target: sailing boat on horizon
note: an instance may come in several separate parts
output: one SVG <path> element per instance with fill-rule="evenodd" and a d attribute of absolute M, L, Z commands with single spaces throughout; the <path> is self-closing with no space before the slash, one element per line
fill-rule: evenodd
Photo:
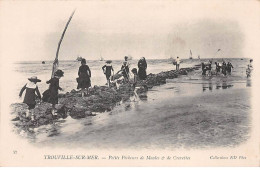
<path fill-rule="evenodd" d="M 194 59 L 192 57 L 192 53 L 190 49 L 190 55 L 189 59 Z"/>
<path fill-rule="evenodd" d="M 104 59 L 101 54 L 101 51 L 100 53 L 100 61 L 104 61 Z"/>

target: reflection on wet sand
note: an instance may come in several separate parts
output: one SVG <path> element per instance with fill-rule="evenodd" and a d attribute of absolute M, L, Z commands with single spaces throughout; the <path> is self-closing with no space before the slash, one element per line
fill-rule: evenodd
<path fill-rule="evenodd" d="M 227 89 L 233 87 L 233 84 L 229 83 L 225 82 L 227 81 L 223 81 L 221 82 L 217 82 L 215 83 L 216 87 L 215 89 Z M 202 89 L 204 93 L 208 88 L 210 92 L 211 91 L 213 90 L 213 86 L 212 81 L 207 82 L 209 83 L 202 83 Z"/>
<path fill-rule="evenodd" d="M 208 88 L 210 92 L 211 90 L 212 92 L 213 86 L 211 79 L 210 82 L 209 80 L 207 84 L 205 83 L 202 84 L 202 88 L 203 92 L 207 90 Z"/>
<path fill-rule="evenodd" d="M 246 83 L 246 87 L 251 87 L 251 79 L 247 79 Z"/>

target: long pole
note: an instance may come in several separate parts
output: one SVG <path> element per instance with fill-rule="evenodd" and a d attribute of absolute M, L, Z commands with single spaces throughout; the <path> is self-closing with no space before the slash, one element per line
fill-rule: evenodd
<path fill-rule="evenodd" d="M 53 79 L 54 75 L 54 74 L 58 66 L 58 58 L 60 47 L 62 41 L 68 26 L 75 12 L 75 10 L 74 10 L 71 15 L 68 21 L 62 34 L 60 40 L 58 44 L 58 49 L 57 47 L 56 55 L 55 59 L 53 63 L 52 74 L 51 76 Z"/>

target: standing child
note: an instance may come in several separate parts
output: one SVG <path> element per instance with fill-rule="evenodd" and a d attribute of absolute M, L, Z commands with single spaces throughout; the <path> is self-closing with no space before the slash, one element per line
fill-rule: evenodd
<path fill-rule="evenodd" d="M 247 78 L 251 77 L 251 72 L 250 65 L 248 65 L 248 69 L 247 67 L 246 72 Z"/>
<path fill-rule="evenodd" d="M 128 67 L 130 71 L 130 66 L 131 65 L 128 59 L 129 59 L 128 56 L 125 56 L 124 58 L 125 62 L 127 62 L 126 64 Z M 131 72 L 129 72 L 129 76 L 128 74 L 130 80 L 131 76 Z"/>
<path fill-rule="evenodd" d="M 121 69 L 124 79 L 125 82 L 128 82 L 129 78 L 129 68 L 126 61 L 124 61 L 122 66 Z"/>
<path fill-rule="evenodd" d="M 222 72 L 225 77 L 226 75 L 227 67 L 225 61 L 223 61 L 222 66 Z"/>
<path fill-rule="evenodd" d="M 138 75 L 137 70 L 138 69 L 134 68 L 131 70 L 134 75 L 133 88 L 135 89 L 137 82 L 137 75 L 138 77 L 137 73 Z"/>
<path fill-rule="evenodd" d="M 230 61 L 229 63 L 228 61 L 227 66 L 227 72 L 230 76 L 231 74 L 231 72 L 234 67 L 233 66 Z"/>
<path fill-rule="evenodd" d="M 26 91 L 23 103 L 26 103 L 28 106 L 28 110 L 26 112 L 26 118 L 31 118 L 31 120 L 34 120 L 34 109 L 36 105 L 36 100 L 35 102 L 36 96 L 35 91 L 37 94 L 41 101 L 41 95 L 39 91 L 38 86 L 36 84 L 37 82 L 41 82 L 42 81 L 35 76 L 32 77 L 27 79 L 30 81 L 26 84 L 24 86 L 21 90 L 19 96 L 20 98 L 26 88 Z"/>
<path fill-rule="evenodd" d="M 91 71 L 89 67 L 86 63 L 86 61 L 87 60 L 83 59 L 81 61 L 81 66 L 79 67 L 78 74 L 79 78 L 78 79 L 78 85 L 77 87 L 78 89 L 81 88 L 82 97 L 84 97 L 85 92 L 84 92 L 86 88 L 87 96 L 88 94 L 88 88 L 91 87 L 91 79 L 90 81 L 91 75 Z"/>
<path fill-rule="evenodd" d="M 219 74 L 221 67 L 218 62 L 215 62 L 216 68 L 216 74 Z"/>
<path fill-rule="evenodd" d="M 106 61 L 106 63 L 102 68 L 103 71 L 106 76 L 107 82 L 108 87 L 110 87 L 110 82 L 111 72 L 112 70 L 114 75 L 114 70 L 111 63 L 113 62 L 111 60 L 107 60 L 109 61 Z"/>
<path fill-rule="evenodd" d="M 139 99 L 139 98 L 136 91 L 138 88 L 136 88 L 137 81 L 138 75 L 137 69 L 135 68 L 134 68 L 131 70 L 134 75 L 133 88 L 135 97 L 138 99 Z"/>
<path fill-rule="evenodd" d="M 180 61 L 181 62 L 179 57 L 177 55 L 176 62 L 176 70 L 179 70 L 180 65 Z"/>
<path fill-rule="evenodd" d="M 202 75 L 205 76 L 206 74 L 206 70 L 207 72 L 206 66 L 204 62 L 201 63 L 202 69 Z"/>
<path fill-rule="evenodd" d="M 64 76 L 64 72 L 62 70 L 58 70 L 54 73 L 54 77 L 50 79 L 50 80 L 45 83 L 50 84 L 49 88 L 50 92 L 49 104 L 50 102 L 52 105 L 52 115 L 57 115 L 57 113 L 55 111 L 55 105 L 58 104 L 58 90 L 62 90 L 62 89 L 59 85 L 59 79 Z"/>
<path fill-rule="evenodd" d="M 209 76 L 213 75 L 212 74 L 211 72 L 212 68 L 212 61 L 210 59 L 207 65 L 208 75 Z"/>

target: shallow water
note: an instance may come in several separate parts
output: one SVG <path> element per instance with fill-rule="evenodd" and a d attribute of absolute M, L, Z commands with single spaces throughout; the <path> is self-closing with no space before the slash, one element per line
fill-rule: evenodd
<path fill-rule="evenodd" d="M 23 85 L 27 82 L 29 77 L 36 76 L 43 81 L 38 84 L 40 92 L 44 91 L 49 87 L 45 82 L 50 79 L 52 67 L 52 61 L 46 61 L 45 65 L 39 61 L 27 62 L 17 62 L 12 66 L 16 80 L 14 83 L 15 88 L 14 93 L 18 94 Z M 76 89 L 77 85 L 76 78 L 78 77 L 77 72 L 81 62 L 75 61 L 59 61 L 59 68 L 64 71 L 64 77 L 62 77 L 60 81 L 60 85 L 65 91 L 60 93 L 62 93 Z M 87 61 L 92 73 L 91 82 L 92 86 L 97 85 L 105 85 L 106 79 L 101 68 L 105 63 L 104 61 Z M 161 60 L 147 60 L 148 67 L 147 70 L 147 74 L 153 73 L 155 74 L 164 71 L 174 70 L 175 66 L 171 64 L 170 61 L 165 59 Z M 246 74 L 245 72 L 247 64 L 249 63 L 249 59 L 229 59 L 225 61 L 231 61 L 234 67 L 232 74 L 232 78 L 240 79 L 244 79 Z M 195 60 L 184 59 L 180 65 L 180 68 L 184 68 L 193 66 L 202 62 L 207 62 L 209 59 L 200 59 L 202 60 L 194 59 Z M 114 68 L 115 73 L 120 70 L 123 61 L 115 60 L 112 64 Z M 130 60 L 130 69 L 137 68 L 137 60 Z M 193 75 L 193 79 L 200 79 L 201 75 L 201 71 L 200 71 Z M 218 61 L 221 62 L 221 59 L 217 59 L 212 62 Z M 14 102 L 19 101 L 17 96 Z M 215 67 L 213 63 L 213 70 Z"/>
<path fill-rule="evenodd" d="M 69 145 L 75 147 L 135 147 L 149 148 L 154 147 L 183 147 L 192 146 L 196 147 L 223 146 L 233 146 L 246 140 L 249 129 L 249 117 L 244 118 L 245 113 L 250 113 L 250 90 L 251 85 L 250 80 L 245 78 L 245 71 L 247 60 L 235 59 L 231 61 L 235 68 L 232 75 L 226 77 L 222 76 L 203 77 L 200 70 L 192 72 L 185 76 L 181 76 L 175 79 L 170 80 L 164 85 L 154 87 L 139 98 L 132 97 L 130 102 L 122 102 L 110 112 L 101 113 L 97 113 L 97 115 L 77 120 L 70 118 L 58 120 L 53 124 L 31 129 L 31 133 L 27 133 L 21 132 L 21 135 L 29 138 L 31 142 L 38 146 L 53 146 L 66 147 Z M 69 80 L 69 76 L 76 75 L 79 63 L 63 62 L 61 66 L 65 72 L 65 76 L 61 81 L 61 86 L 65 86 L 68 90 L 76 83 L 72 80 Z M 175 68 L 167 61 L 148 61 L 148 73 L 157 73 Z M 89 62 L 90 67 L 93 71 L 93 76 L 92 83 L 101 84 L 106 82 L 102 78 L 103 74 L 98 72 L 103 63 L 93 62 Z M 30 70 L 36 69 L 38 64 L 31 64 L 32 67 L 25 64 L 17 64 L 23 66 L 21 74 L 28 77 Z M 52 65 L 49 62 L 49 66 L 43 66 L 43 72 L 38 70 L 34 73 L 40 75 L 40 78 L 48 75 L 49 71 L 46 70 Z M 199 60 L 193 61 L 187 60 L 182 66 L 191 66 L 199 63 Z M 233 131 L 235 135 L 234 140 L 228 140 L 227 131 Z M 120 67 L 121 60 L 114 63 L 116 69 Z M 235 119 L 232 123 L 226 121 L 230 119 Z M 217 126 L 215 122 L 220 122 L 221 126 Z M 43 82 L 39 87 L 44 88 Z M 238 128 L 235 131 L 231 126 Z M 195 141 L 193 145 L 190 141 Z M 223 138 L 223 140 L 216 139 Z"/>

